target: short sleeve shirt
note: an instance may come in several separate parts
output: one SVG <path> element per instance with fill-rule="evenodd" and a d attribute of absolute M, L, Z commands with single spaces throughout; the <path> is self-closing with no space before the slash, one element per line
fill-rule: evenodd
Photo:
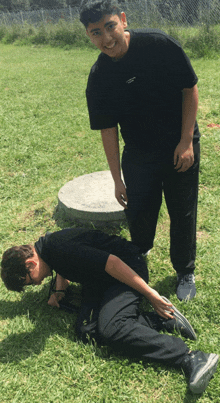
<path fill-rule="evenodd" d="M 83 287 L 83 296 L 85 301 L 98 300 L 102 297 L 104 291 L 118 282 L 104 270 L 110 254 L 116 255 L 133 268 L 140 275 L 146 278 L 147 272 L 147 268 L 139 258 L 139 249 L 130 242 L 115 236 L 110 236 L 100 231 L 94 230 L 86 230 L 78 228 L 69 228 L 49 234 L 47 234 L 35 243 L 35 248 L 40 257 L 48 264 L 50 268 L 63 277 L 73 282 L 80 283 Z"/>
<path fill-rule="evenodd" d="M 182 120 L 182 89 L 191 88 L 197 83 L 198 79 L 187 56 L 178 42 L 159 30 L 145 29 L 141 30 L 129 30 L 131 35 L 129 48 L 125 56 L 116 62 L 102 52 L 91 70 L 86 91 L 91 129 L 98 130 L 114 127 L 119 124 L 122 136 L 126 144 L 132 147 L 138 147 L 147 151 L 167 148 L 175 148 L 180 139 Z M 194 134 L 195 138 L 199 138 L 199 133 L 197 123 Z"/>

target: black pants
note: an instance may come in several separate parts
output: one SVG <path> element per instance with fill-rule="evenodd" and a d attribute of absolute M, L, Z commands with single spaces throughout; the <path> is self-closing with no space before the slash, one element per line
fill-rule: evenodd
<path fill-rule="evenodd" d="M 85 342 L 90 338 L 109 346 L 111 346 L 114 350 L 134 358 L 150 360 L 174 366 L 181 366 L 181 362 L 185 355 L 189 350 L 182 339 L 164 334 L 159 333 L 161 326 L 155 318 L 158 316 L 151 312 L 145 315 L 141 315 L 139 311 L 139 305 L 141 296 L 138 292 L 123 284 L 111 286 L 105 293 L 103 300 L 99 303 L 83 304 L 77 322 L 77 332 L 79 337 Z"/>
<path fill-rule="evenodd" d="M 175 270 L 185 274 L 191 272 L 195 269 L 196 247 L 196 226 L 198 194 L 198 184 L 200 153 L 200 145 L 198 141 L 194 146 L 194 156 L 195 160 L 193 166 L 185 172 L 181 173 L 176 171 L 173 164 L 173 156 L 165 162 L 151 153 L 148 154 L 136 149 L 128 149 L 125 147 L 122 160 L 122 166 L 125 183 L 127 188 L 128 204 L 128 209 L 125 210 L 130 230 L 132 241 L 141 248 L 143 254 L 153 247 L 154 240 L 158 216 L 162 201 L 162 191 L 164 195 L 170 219 L 170 254 L 172 263 Z"/>

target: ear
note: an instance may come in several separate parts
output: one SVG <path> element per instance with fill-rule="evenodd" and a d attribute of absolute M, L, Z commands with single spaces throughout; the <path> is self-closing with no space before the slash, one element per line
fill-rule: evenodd
<path fill-rule="evenodd" d="M 123 12 L 121 12 L 121 19 L 124 29 L 127 28 L 127 21 L 126 14 Z"/>
<path fill-rule="evenodd" d="M 30 257 L 26 259 L 25 264 L 27 269 L 28 268 L 30 270 L 34 270 L 36 266 L 38 263 L 39 259 L 37 254 L 34 248 L 33 251 L 33 256 Z"/>
<path fill-rule="evenodd" d="M 25 264 L 26 268 L 31 271 L 33 271 L 35 268 L 37 264 L 37 263 L 34 258 L 34 255 L 33 257 L 26 259 Z"/>

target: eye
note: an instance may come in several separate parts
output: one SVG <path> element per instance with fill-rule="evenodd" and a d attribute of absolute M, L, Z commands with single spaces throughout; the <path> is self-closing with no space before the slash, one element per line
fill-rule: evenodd
<path fill-rule="evenodd" d="M 109 30 L 113 30 L 116 26 L 116 25 L 117 24 L 113 23 L 109 25 L 108 28 Z"/>
<path fill-rule="evenodd" d="M 101 35 L 101 32 L 97 31 L 95 31 L 94 33 L 93 31 L 93 36 L 96 37 Z"/>

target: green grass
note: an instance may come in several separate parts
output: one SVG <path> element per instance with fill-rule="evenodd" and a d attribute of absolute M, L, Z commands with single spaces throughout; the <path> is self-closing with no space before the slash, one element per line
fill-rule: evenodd
<path fill-rule="evenodd" d="M 1 79 L 0 117 L 0 151 L 1 167 L 0 186 L 1 210 L 0 233 L 0 254 L 9 246 L 35 241 L 48 230 L 56 230 L 69 225 L 57 212 L 57 197 L 59 189 L 69 180 L 89 172 L 108 169 L 99 133 L 90 131 L 85 95 L 85 88 L 90 67 L 99 53 L 92 49 L 78 49 L 64 50 L 60 48 L 1 45 L 0 75 Z M 163 366 L 140 362 L 116 355 L 108 348 L 82 344 L 76 339 L 74 330 L 75 316 L 52 308 L 47 305 L 48 285 L 47 281 L 42 286 L 30 289 L 23 295 L 10 292 L 0 282 L 0 317 L 1 321 L 0 336 L 0 402 L 23 403 L 53 403 L 57 402 L 78 403 L 165 403 L 219 402 L 220 391 L 219 368 L 203 396 L 194 397 L 188 390 L 184 375 L 180 372 Z M 187 304 L 178 302 L 175 295 L 175 275 L 169 259 L 169 221 L 164 204 L 161 210 L 154 248 L 149 256 L 150 284 L 173 301 L 190 320 L 198 335 L 197 342 L 187 342 L 191 348 L 220 353 L 220 321 L 219 316 L 220 298 L 219 294 L 220 286 L 219 270 L 220 254 L 219 180 L 220 172 L 220 129 L 208 128 L 208 123 L 220 123 L 219 95 L 220 91 L 220 59 L 212 60 L 192 60 L 199 78 L 200 104 L 198 116 L 201 132 L 202 155 L 200 185 L 198 225 L 197 297 Z M 129 239 L 129 233 L 126 225 L 120 229 L 115 228 L 111 231 Z"/>

